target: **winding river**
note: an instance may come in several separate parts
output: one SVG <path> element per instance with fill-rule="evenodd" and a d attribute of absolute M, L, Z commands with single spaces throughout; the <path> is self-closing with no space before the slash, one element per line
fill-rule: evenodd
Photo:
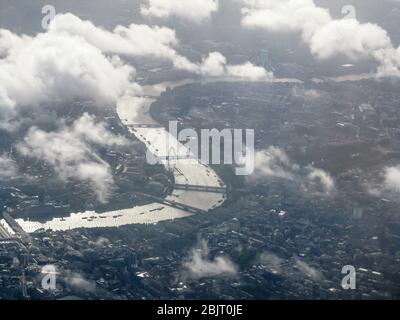
<path fill-rule="evenodd" d="M 145 98 L 140 98 L 125 96 L 120 99 L 117 104 L 117 112 L 122 122 L 138 139 L 142 141 L 153 154 L 161 158 L 168 155 L 168 142 L 178 146 L 178 159 L 170 163 L 166 160 L 162 161 L 163 165 L 173 171 L 176 183 L 182 185 L 189 185 L 215 187 L 224 187 L 224 183 L 210 167 L 195 159 L 188 160 L 179 158 L 190 156 L 190 151 L 180 143 L 169 132 L 150 117 L 149 110 L 152 103 L 168 87 L 172 88 L 193 83 L 203 83 L 208 81 L 192 79 L 186 79 L 178 81 L 162 83 L 143 87 Z M 178 219 L 192 215 L 192 213 L 155 202 L 141 206 L 98 214 L 92 211 L 71 214 L 67 217 L 61 218 L 54 218 L 43 223 L 36 221 L 17 219 L 17 221 L 26 232 L 32 233 L 40 229 L 62 231 L 79 228 L 91 228 L 114 227 L 133 224 L 154 224 L 162 221 Z M 183 190 L 175 190 L 166 199 L 206 211 L 214 209 L 222 205 L 226 199 L 226 194 Z M 375 74 L 364 74 L 360 75 L 350 75 L 342 77 L 319 79 L 313 79 L 316 83 L 328 80 L 337 82 L 350 81 L 356 81 L 375 78 Z M 273 79 L 273 83 L 303 83 L 297 79 Z M 140 124 L 154 125 L 154 127 L 141 128 L 134 126 Z M 139 104 L 137 99 L 142 99 Z"/>
<path fill-rule="evenodd" d="M 172 87 L 182 85 L 191 81 L 180 81 L 175 83 L 165 83 L 153 86 L 144 87 L 145 100 L 137 108 L 138 102 L 137 97 L 124 96 L 117 102 L 117 112 L 123 124 L 140 140 L 145 143 L 149 151 L 161 159 L 168 154 L 167 146 L 172 144 L 178 146 L 176 155 L 178 159 L 173 161 L 162 160 L 163 165 L 174 172 L 175 184 L 215 187 L 224 187 L 224 183 L 210 167 L 202 163 L 191 155 L 189 150 L 165 129 L 149 116 L 149 110 L 152 103 L 164 90 L 167 85 Z M 73 213 L 63 218 L 54 218 L 45 222 L 32 221 L 21 219 L 16 220 L 26 232 L 32 233 L 40 229 L 59 231 L 63 231 L 80 228 L 90 228 L 117 227 L 132 224 L 153 224 L 161 221 L 178 219 L 192 215 L 192 213 L 155 202 L 141 206 L 98 214 L 93 211 L 78 213 Z M 226 199 L 226 194 L 183 190 L 175 190 L 165 199 L 206 211 L 213 209 L 223 204 Z M 154 127 L 142 128 L 134 126 L 140 124 L 154 125 Z M 189 156 L 191 160 L 179 158 Z"/>

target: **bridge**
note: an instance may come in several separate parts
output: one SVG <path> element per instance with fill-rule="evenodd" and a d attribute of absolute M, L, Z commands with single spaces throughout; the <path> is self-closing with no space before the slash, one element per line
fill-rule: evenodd
<path fill-rule="evenodd" d="M 20 244 L 21 239 L 20 241 L 20 239 L 15 237 L 10 237 L 12 238 L 8 238 L 0 239 L 0 244 L 3 243 L 16 243 Z"/>
<path fill-rule="evenodd" d="M 156 157 L 162 160 L 174 161 L 181 160 L 197 160 L 197 158 L 193 156 L 189 155 L 183 156 L 168 155 L 166 156 L 158 156 Z"/>
<path fill-rule="evenodd" d="M 225 187 L 202 186 L 198 185 L 182 184 L 175 184 L 174 187 L 175 189 L 193 191 L 205 192 L 214 193 L 221 193 L 223 194 L 227 192 L 227 188 Z"/>
<path fill-rule="evenodd" d="M 147 197 L 155 201 L 168 206 L 185 211 L 195 214 L 202 214 L 207 213 L 207 211 L 197 208 L 187 205 L 174 201 L 165 199 L 155 196 L 143 193 L 137 192 L 134 193 L 137 194 L 141 196 Z"/>
<path fill-rule="evenodd" d="M 33 238 L 27 233 L 22 229 L 22 228 L 15 220 L 11 215 L 6 212 L 3 212 L 3 217 L 5 221 L 6 221 L 16 234 L 18 238 L 20 238 L 22 242 L 27 243 L 31 243 L 33 242 Z"/>
<path fill-rule="evenodd" d="M 195 214 L 202 214 L 207 213 L 207 211 L 197 208 L 174 201 L 163 199 L 162 202 L 163 204 L 182 210 Z"/>
<path fill-rule="evenodd" d="M 158 124 L 130 124 L 132 125 L 127 125 L 127 127 L 132 128 L 162 128 L 164 127 Z"/>
<path fill-rule="evenodd" d="M 11 235 L 5 228 L 1 223 L 0 225 L 0 241 L 5 239 L 9 239 L 13 237 Z"/>

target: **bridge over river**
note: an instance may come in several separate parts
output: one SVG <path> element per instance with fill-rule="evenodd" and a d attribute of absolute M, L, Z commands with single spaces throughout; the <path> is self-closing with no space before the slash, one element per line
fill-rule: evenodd
<path fill-rule="evenodd" d="M 176 187 L 170 195 L 164 199 L 153 197 L 154 202 L 146 205 L 102 213 L 98 213 L 91 211 L 71 214 L 63 218 L 54 218 L 45 222 L 19 219 L 16 220 L 25 232 L 31 233 L 41 229 L 62 231 L 79 228 L 90 228 L 115 227 L 132 224 L 149 224 L 186 217 L 195 214 L 201 214 L 221 206 L 226 199 L 226 189 L 224 183 L 212 169 L 195 158 L 186 147 L 181 144 L 163 127 L 150 117 L 149 112 L 150 106 L 156 95 L 146 99 L 146 103 L 138 108 L 136 98 L 125 96 L 118 101 L 117 112 L 123 124 L 140 140 L 145 144 L 150 152 L 160 159 L 161 163 L 174 174 Z M 178 152 L 173 155 L 173 162 L 169 156 L 168 147 L 172 143 L 178 145 Z M 155 90 L 158 94 L 162 91 Z M 151 94 L 144 94 L 150 97 Z"/>

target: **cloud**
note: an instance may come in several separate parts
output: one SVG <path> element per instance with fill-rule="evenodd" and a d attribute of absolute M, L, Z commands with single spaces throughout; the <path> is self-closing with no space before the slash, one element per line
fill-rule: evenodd
<path fill-rule="evenodd" d="M 284 273 L 285 261 L 285 260 L 279 257 L 275 254 L 270 252 L 264 252 L 260 255 L 259 259 L 259 263 L 260 263 L 270 272 L 274 274 L 280 274 Z"/>
<path fill-rule="evenodd" d="M 93 281 L 89 281 L 84 278 L 81 274 L 74 272 L 68 272 L 66 276 L 64 278 L 65 283 L 70 287 L 76 290 L 81 291 L 92 293 L 96 292 L 96 283 Z"/>
<path fill-rule="evenodd" d="M 303 278 L 304 275 L 314 281 L 318 282 L 322 280 L 323 276 L 321 272 L 296 256 L 294 256 L 289 259 L 284 259 L 271 252 L 263 252 L 258 259 L 258 263 L 264 266 L 267 271 L 274 274 L 278 274 L 286 277 Z"/>
<path fill-rule="evenodd" d="M 335 188 L 335 184 L 334 180 L 330 175 L 329 173 L 321 169 L 318 169 L 310 166 L 309 168 L 308 166 L 309 173 L 307 177 L 310 181 L 315 182 L 319 185 L 323 192 L 328 194 L 333 192 Z"/>
<path fill-rule="evenodd" d="M 254 157 L 255 163 L 255 170 L 250 179 L 264 179 L 267 177 L 274 177 L 286 179 L 294 179 L 294 171 L 296 171 L 300 168 L 297 165 L 293 164 L 287 155 L 282 149 L 275 147 L 269 147 L 267 150 L 261 151 L 256 152 Z"/>
<path fill-rule="evenodd" d="M 352 60 L 373 59 L 379 63 L 378 76 L 400 76 L 400 51 L 395 49 L 386 31 L 376 24 L 370 23 L 361 23 L 355 19 L 345 19 L 337 20 L 333 19 L 327 10 L 318 6 L 311 0 L 242 0 L 244 7 L 242 11 L 242 26 L 251 29 L 260 29 L 275 33 L 288 32 L 296 32 L 300 34 L 304 43 L 308 45 L 312 54 L 320 59 L 326 59 L 340 55 L 345 56 Z"/>
<path fill-rule="evenodd" d="M 201 240 L 197 247 L 193 249 L 189 258 L 184 264 L 187 271 L 187 276 L 191 278 L 202 278 L 206 277 L 227 276 L 232 276 L 236 275 L 238 271 L 236 266 L 228 257 L 222 256 L 216 256 L 213 261 L 209 259 L 209 250 L 207 242 L 203 240 Z"/>
<path fill-rule="evenodd" d="M 11 159 L 10 159 L 8 155 L 4 154 L 0 155 L 0 181 L 4 180 L 8 180 L 8 179 L 13 177 L 16 176 L 18 171 L 16 163 Z"/>
<path fill-rule="evenodd" d="M 226 59 L 223 55 L 218 52 L 213 52 L 209 54 L 207 58 L 203 59 L 202 64 L 201 64 L 199 69 L 200 73 L 209 75 L 212 77 L 219 77 L 223 75 L 224 75 L 225 71 Z"/>
<path fill-rule="evenodd" d="M 106 123 L 102 122 L 96 122 L 95 117 L 88 114 L 89 113 L 84 113 L 81 117 L 74 122 L 72 128 L 73 133 L 82 138 L 86 141 L 100 145 L 113 146 L 111 145 L 120 146 L 126 145 L 130 142 L 124 137 L 115 135 L 108 130 Z"/>
<path fill-rule="evenodd" d="M 220 52 L 212 52 L 198 64 L 190 61 L 185 57 L 181 55 L 173 48 L 179 44 L 175 31 L 167 27 L 151 26 L 139 24 L 132 24 L 127 27 L 119 25 L 111 32 L 95 26 L 91 21 L 83 21 L 77 17 L 71 14 L 64 14 L 58 15 L 50 25 L 49 32 L 55 34 L 66 33 L 72 36 L 79 36 L 92 45 L 104 52 L 110 54 L 127 55 L 141 57 L 152 57 L 171 61 L 175 68 L 198 74 L 205 76 L 218 77 L 228 76 L 242 79 L 265 80 L 271 76 L 264 68 L 255 66 L 248 62 L 242 65 L 233 66 L 227 65 L 226 59 Z M 189 8 L 188 4 L 185 4 L 185 8 Z"/>
<path fill-rule="evenodd" d="M 134 81 L 135 69 L 122 61 L 121 56 L 146 57 L 163 59 L 169 61 L 178 69 L 208 77 L 228 77 L 246 80 L 268 80 L 273 76 L 263 68 L 254 66 L 249 62 L 239 65 L 229 65 L 223 55 L 217 52 L 212 52 L 199 63 L 193 63 L 173 49 L 179 43 L 174 30 L 164 27 L 132 24 L 127 27 L 118 25 L 112 32 L 96 26 L 92 22 L 83 20 L 72 14 L 58 14 L 49 26 L 49 30 L 33 37 L 15 34 L 7 30 L 0 29 L 0 127 L 10 127 L 8 122 L 20 113 L 20 109 L 27 106 L 31 108 L 45 102 L 58 101 L 68 101 L 78 99 L 90 99 L 102 104 L 115 104 L 117 100 L 127 92 L 131 95 L 140 95 L 140 87 Z"/>
<path fill-rule="evenodd" d="M 292 90 L 292 95 L 295 97 L 303 99 L 308 102 L 312 102 L 317 101 L 324 96 L 324 93 L 318 90 L 312 89 L 306 89 L 295 86 Z"/>
<path fill-rule="evenodd" d="M 313 190 L 330 195 L 334 194 L 335 188 L 335 182 L 329 173 L 321 169 L 312 166 L 302 167 L 292 161 L 286 153 L 285 151 L 277 147 L 271 146 L 264 150 L 255 152 L 254 157 L 254 173 L 248 177 L 248 182 L 260 181 L 262 182 L 268 180 L 268 178 L 277 178 L 289 180 L 299 184 L 305 190 Z"/>
<path fill-rule="evenodd" d="M 107 130 L 106 125 L 102 122 L 96 122 L 94 117 L 85 113 L 81 118 L 77 120 L 69 127 L 65 126 L 57 131 L 53 132 L 46 132 L 35 127 L 31 128 L 22 142 L 17 145 L 17 150 L 24 156 L 40 159 L 51 165 L 59 178 L 65 181 L 72 179 L 88 183 L 93 192 L 97 195 L 99 201 L 105 203 L 108 199 L 114 186 L 113 178 L 108 166 L 95 152 L 91 147 L 91 143 L 101 146 L 121 146 L 127 144 L 126 138 L 116 136 Z"/>
<path fill-rule="evenodd" d="M 374 54 L 374 57 L 380 62 L 380 66 L 378 68 L 378 76 L 382 76 L 399 77 L 400 75 L 400 47 L 396 49 L 393 48 L 377 50 Z"/>
<path fill-rule="evenodd" d="M 144 16 L 163 18 L 175 17 L 183 19 L 192 22 L 199 23 L 205 20 L 210 19 L 212 14 L 218 10 L 219 5 L 218 0 L 148 0 L 148 5 L 141 5 L 141 14 Z"/>
<path fill-rule="evenodd" d="M 388 167 L 384 169 L 384 175 L 383 173 L 384 179 L 384 188 L 388 190 L 396 193 L 400 193 L 400 166 L 396 166 L 398 167 Z"/>
<path fill-rule="evenodd" d="M 262 67 L 256 66 L 249 62 L 239 65 L 231 65 L 227 64 L 226 58 L 222 54 L 218 52 L 212 52 L 205 58 L 203 58 L 202 62 L 196 67 L 192 70 L 195 72 L 206 76 L 218 78 L 222 78 L 222 77 L 238 79 L 250 81 L 265 81 L 273 79 L 273 73 L 267 71 Z"/>
<path fill-rule="evenodd" d="M 303 273 L 310 278 L 315 281 L 321 281 L 323 277 L 321 273 L 315 268 L 303 261 L 298 258 L 294 258 L 295 264 L 296 267 Z"/>
<path fill-rule="evenodd" d="M 242 26 L 249 28 L 261 28 L 273 32 L 304 32 L 304 36 L 309 36 L 314 30 L 330 21 L 330 16 L 328 11 L 324 9 L 316 7 L 312 0 L 243 0 L 244 6 L 242 10 Z"/>
<path fill-rule="evenodd" d="M 379 173 L 378 179 L 375 181 L 369 181 L 365 183 L 365 187 L 367 192 L 371 195 L 375 197 L 384 197 L 393 201 L 398 202 L 398 196 L 400 193 L 400 165 L 397 166 L 389 166 L 382 169 Z"/>
<path fill-rule="evenodd" d="M 10 119 L 15 116 L 15 110 L 16 102 L 11 99 L 8 95 L 6 88 L 4 88 L 1 84 L 0 86 L 0 122 L 2 119 L 6 119 L 6 120 Z M 4 127 L 4 125 L 1 126 Z"/>
<path fill-rule="evenodd" d="M 103 55 L 101 51 L 81 38 L 63 33 L 55 34 L 51 32 L 39 34 L 35 37 L 21 36 L 13 34 L 6 30 L 0 30 L 0 47 L 5 54 L 0 60 L 0 122 L 5 123 L 18 113 L 25 107 L 33 108 L 45 102 L 58 101 L 70 101 L 76 99 L 90 99 L 100 103 L 115 103 L 124 92 L 133 85 L 132 81 L 135 71 L 133 67 L 124 64 L 116 57 L 111 58 Z"/>
<path fill-rule="evenodd" d="M 387 34 L 387 32 L 377 25 L 369 23 L 362 24 L 354 19 L 344 19 L 342 20 L 333 20 L 323 26 L 314 32 L 309 40 L 310 49 L 312 54 L 321 59 L 327 59 L 339 55 L 344 55 L 353 60 L 358 60 L 372 57 L 375 52 L 383 48 L 389 48 L 391 45 L 391 41 Z"/>
<path fill-rule="evenodd" d="M 121 119 L 125 119 L 131 122 L 136 120 L 140 113 L 140 110 L 144 108 L 146 105 L 150 105 L 151 104 L 153 100 L 149 98 L 143 97 L 138 97 L 127 95 L 119 99 L 117 105 L 118 114 L 120 115 Z"/>
<path fill-rule="evenodd" d="M 104 237 L 100 237 L 94 242 L 92 242 L 90 243 L 97 247 L 105 247 L 109 245 L 111 243 L 110 240 Z"/>
<path fill-rule="evenodd" d="M 151 26 L 140 24 L 131 24 L 127 27 L 120 25 L 114 28 L 112 32 L 96 26 L 90 21 L 81 20 L 80 18 L 70 13 L 62 14 L 56 16 L 50 25 L 47 34 L 56 35 L 67 34 L 73 37 L 78 37 L 105 53 L 112 54 L 136 56 L 142 57 L 147 56 L 159 58 L 173 59 L 178 55 L 172 47 L 178 44 L 175 31 L 167 27 Z"/>
<path fill-rule="evenodd" d="M 256 66 L 249 62 L 246 63 L 239 65 L 229 65 L 225 68 L 227 68 L 227 72 L 228 77 L 230 77 L 250 81 L 258 81 L 265 80 L 267 81 L 273 79 L 273 73 L 266 71 L 263 67 Z"/>

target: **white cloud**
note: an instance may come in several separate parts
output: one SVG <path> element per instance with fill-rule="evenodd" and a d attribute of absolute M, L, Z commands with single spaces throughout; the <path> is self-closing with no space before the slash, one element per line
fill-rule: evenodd
<path fill-rule="evenodd" d="M 256 152 L 254 157 L 255 161 L 255 170 L 253 174 L 250 178 L 253 179 L 264 179 L 267 177 L 274 177 L 288 179 L 294 179 L 294 171 L 297 171 L 299 167 L 291 162 L 291 161 L 287 155 L 282 149 L 275 147 L 270 147 L 266 150 Z"/>
<path fill-rule="evenodd" d="M 273 73 L 267 71 L 262 67 L 256 66 L 249 62 L 239 65 L 231 65 L 233 66 L 228 65 L 226 74 L 230 77 L 249 81 L 253 81 L 270 80 L 273 78 Z"/>
<path fill-rule="evenodd" d="M 309 180 L 318 183 L 323 192 L 328 194 L 333 192 L 335 188 L 335 184 L 334 180 L 330 175 L 329 173 L 321 169 L 316 168 L 312 167 L 308 167 L 309 172 L 308 177 Z"/>
<path fill-rule="evenodd" d="M 99 237 L 95 242 L 91 242 L 89 243 L 94 245 L 94 246 L 103 248 L 107 246 L 111 243 L 109 239 L 104 237 Z"/>
<path fill-rule="evenodd" d="M 254 159 L 254 173 L 248 177 L 248 182 L 266 181 L 270 178 L 279 178 L 294 181 L 292 182 L 300 183 L 305 190 L 309 189 L 324 193 L 331 195 L 334 194 L 335 188 L 335 181 L 328 172 L 312 166 L 302 167 L 292 161 L 288 156 L 285 151 L 277 147 L 271 146 L 264 150 L 255 152 Z"/>
<path fill-rule="evenodd" d="M 2 154 L 1 156 L 0 154 L 0 180 L 6 180 L 15 176 L 17 176 L 16 175 L 18 171 L 16 163 L 8 156 L 6 154 Z"/>
<path fill-rule="evenodd" d="M 385 199 L 389 199 L 396 202 L 398 201 L 398 196 L 400 193 L 400 165 L 396 166 L 392 166 L 383 168 L 379 174 L 379 178 L 375 181 L 368 181 L 365 185 L 366 191 L 371 195 L 375 197 L 385 197 Z"/>
<path fill-rule="evenodd" d="M 271 252 L 264 252 L 258 257 L 258 262 L 265 267 L 267 271 L 274 274 L 279 274 L 283 276 L 299 278 L 299 272 L 301 277 L 305 276 L 308 277 L 314 281 L 322 281 L 323 277 L 322 273 L 304 261 L 299 259 L 297 256 L 294 256 L 289 259 L 284 259 Z"/>
<path fill-rule="evenodd" d="M 242 11 L 242 25 L 247 28 L 254 29 L 261 29 L 271 32 L 298 32 L 304 41 L 310 48 L 311 53 L 320 59 L 327 59 L 339 55 L 343 55 L 353 60 L 366 59 L 375 59 L 380 65 L 378 72 L 378 76 L 400 76 L 400 51 L 393 48 L 392 43 L 386 31 L 376 24 L 368 23 L 361 23 L 355 19 L 347 19 L 337 20 L 333 19 L 327 10 L 318 6 L 311 0 L 242 0 L 244 7 Z"/>
<path fill-rule="evenodd" d="M 126 119 L 130 122 L 136 121 L 140 113 L 140 109 L 142 109 L 146 106 L 151 104 L 153 100 L 149 98 L 143 97 L 138 97 L 127 95 L 119 99 L 118 102 L 117 107 L 118 113 L 122 119 Z M 160 91 L 164 91 L 164 87 L 163 89 Z"/>
<path fill-rule="evenodd" d="M 100 145 L 106 145 L 110 146 L 112 145 L 121 146 L 126 145 L 129 143 L 127 139 L 121 136 L 115 135 L 108 130 L 106 124 L 103 122 L 96 122 L 94 117 L 86 113 L 74 122 L 72 127 L 72 131 L 86 141 Z"/>
<path fill-rule="evenodd" d="M 225 71 L 226 59 L 221 53 L 217 52 L 212 52 L 204 59 L 203 60 L 201 65 L 199 69 L 200 73 L 209 75 L 212 77 L 219 77 L 224 75 Z"/>
<path fill-rule="evenodd" d="M 112 175 L 108 166 L 105 162 L 100 159 L 90 146 L 91 143 L 104 146 L 123 145 L 127 143 L 125 139 L 114 135 L 108 131 L 104 123 L 100 122 L 96 123 L 94 117 L 84 114 L 80 119 L 76 120 L 72 126 L 63 128 L 55 132 L 46 132 L 37 128 L 32 127 L 22 142 L 17 145 L 17 150 L 24 156 L 33 157 L 44 161 L 52 166 L 59 178 L 66 181 L 70 179 L 74 179 L 81 181 L 88 182 L 92 190 L 97 196 L 99 201 L 106 203 L 114 186 Z"/>
<path fill-rule="evenodd" d="M 108 58 L 98 49 L 80 38 L 63 33 L 55 35 L 50 32 L 31 37 L 14 35 L 4 30 L 0 30 L 0 48 L 7 48 L 6 54 L 0 61 L 0 119 L 4 124 L 19 112 L 19 108 L 26 106 L 34 107 L 44 102 L 61 100 L 68 101 L 78 98 L 89 99 L 104 103 L 115 103 L 118 97 L 126 90 L 132 86 L 132 78 L 134 74 L 134 68 L 124 64 L 116 58 Z M 14 41 L 9 41 L 10 37 Z"/>
<path fill-rule="evenodd" d="M 243 0 L 244 6 L 242 10 L 243 19 L 242 20 L 242 25 L 249 28 L 260 28 L 275 32 L 286 32 L 291 31 L 304 33 L 303 36 L 309 36 L 314 30 L 330 21 L 330 16 L 328 11 L 324 9 L 316 7 L 312 0 Z"/>
<path fill-rule="evenodd" d="M 148 0 L 148 5 L 141 5 L 141 15 L 162 18 L 176 17 L 181 18 L 188 21 L 199 23 L 207 19 L 210 19 L 211 15 L 218 10 L 219 5 L 218 0 Z"/>
<path fill-rule="evenodd" d="M 222 54 L 218 52 L 212 52 L 205 58 L 203 58 L 202 62 L 197 66 L 199 67 L 192 69 L 197 73 L 207 76 L 217 78 L 231 78 L 249 81 L 265 81 L 273 79 L 273 74 L 271 72 L 267 72 L 263 67 L 256 66 L 249 62 L 239 65 L 231 65 L 227 64 L 226 58 Z"/>
<path fill-rule="evenodd" d="M 8 125 L 7 121 L 19 114 L 19 108 L 26 106 L 32 107 L 41 103 L 58 100 L 91 99 L 97 102 L 113 104 L 127 92 L 131 95 L 140 94 L 140 87 L 134 82 L 135 70 L 132 66 L 123 63 L 120 56 L 124 55 L 165 59 L 179 69 L 209 77 L 232 77 L 245 80 L 268 80 L 273 76 L 263 68 L 255 66 L 248 62 L 237 66 L 227 64 L 226 59 L 222 54 L 216 52 L 210 53 L 201 63 L 193 63 L 173 49 L 178 43 L 174 30 L 163 27 L 132 24 L 128 27 L 118 26 L 111 32 L 96 26 L 91 21 L 83 21 L 71 13 L 57 15 L 50 25 L 49 30 L 33 37 L 14 34 L 7 30 L 0 29 L 0 125 L 4 127 Z"/>
<path fill-rule="evenodd" d="M 384 173 L 384 185 L 385 189 L 398 193 L 400 193 L 400 166 L 396 166 L 398 167 L 391 167 L 385 168 Z"/>
<path fill-rule="evenodd" d="M 134 81 L 135 69 L 121 60 L 122 55 L 162 58 L 171 61 L 175 67 L 208 77 L 224 78 L 231 77 L 246 80 L 267 80 L 273 76 L 263 68 L 255 66 L 248 62 L 240 65 L 230 65 L 222 54 L 215 52 L 211 53 L 199 63 L 193 63 L 172 48 L 178 44 L 174 30 L 162 27 L 132 24 L 128 27 L 118 26 L 111 32 L 96 26 L 91 21 L 84 21 L 71 14 L 59 14 L 51 23 L 48 31 L 32 36 L 14 34 L 8 30 L 0 29 L 0 127 L 12 129 L 11 120 L 19 115 L 24 108 L 37 108 L 48 102 L 67 102 L 79 99 L 90 99 L 102 104 L 116 104 L 119 98 L 128 96 L 137 97 L 138 106 L 146 101 L 139 97 L 142 89 Z M 89 156 L 88 147 L 90 143 L 102 144 L 107 143 L 117 144 L 124 143 L 113 139 L 101 123 L 96 125 L 87 114 L 73 124 L 72 128 L 64 127 L 53 133 L 45 132 L 35 127 L 30 130 L 24 141 L 19 147 L 21 152 L 49 162 L 63 179 L 72 178 L 88 181 L 98 190 L 99 199 L 105 202 L 112 181 L 109 171 L 101 161 L 91 161 L 95 154 Z"/>
<path fill-rule="evenodd" d="M 83 21 L 77 17 L 71 14 L 57 15 L 49 29 L 49 33 L 67 33 L 72 36 L 78 36 L 97 48 L 106 53 L 112 54 L 159 58 L 171 61 L 175 68 L 198 74 L 205 76 L 216 77 L 232 77 L 247 80 L 267 80 L 273 76 L 263 68 L 254 66 L 249 62 L 242 65 L 234 66 L 228 65 L 225 57 L 220 52 L 212 52 L 198 64 L 190 61 L 185 57 L 181 55 L 173 48 L 179 44 L 174 30 L 164 27 L 132 24 L 127 27 L 123 26 L 118 26 L 111 32 L 98 27 L 89 21 Z M 189 8 L 188 3 L 185 8 Z"/>
<path fill-rule="evenodd" d="M 83 39 L 88 43 L 105 53 L 136 56 L 147 56 L 161 58 L 173 59 L 178 55 L 172 47 L 178 44 L 175 31 L 167 27 L 151 26 L 140 24 L 132 24 L 127 27 L 119 25 L 111 32 L 95 25 L 90 21 L 83 20 L 72 14 L 69 13 L 57 15 L 50 25 L 48 33 L 54 35 L 67 34 L 74 37 L 79 37 Z"/>
<path fill-rule="evenodd" d="M 224 256 L 216 256 L 213 261 L 209 259 L 209 250 L 207 242 L 203 240 L 201 240 L 198 246 L 192 250 L 191 254 L 189 258 L 184 264 L 184 265 L 187 270 L 189 277 L 194 278 L 214 277 L 219 276 L 229 276 L 236 275 L 238 271 L 236 266 L 228 257 Z"/>
<path fill-rule="evenodd" d="M 294 259 L 296 267 L 303 273 L 310 278 L 315 281 L 319 281 L 322 280 L 323 277 L 321 273 L 315 268 L 311 266 L 305 262 L 297 258 Z"/>
<path fill-rule="evenodd" d="M 379 62 L 380 60 L 380 65 L 378 69 L 378 76 L 385 76 L 400 77 L 400 47 L 398 48 L 384 49 L 378 50 L 374 52 L 374 56 Z"/>
<path fill-rule="evenodd" d="M 259 262 L 270 272 L 276 274 L 280 274 L 284 273 L 285 260 L 281 258 L 275 254 L 270 252 L 264 252 L 260 255 L 259 260 Z"/>
<path fill-rule="evenodd" d="M 386 32 L 376 24 L 367 23 L 363 24 L 354 19 L 345 19 L 341 20 L 333 20 L 323 26 L 314 32 L 309 41 L 310 49 L 312 54 L 321 59 L 327 59 L 342 54 L 353 60 L 357 60 L 363 58 L 370 58 L 375 51 L 384 48 L 389 48 L 391 45 L 391 41 Z"/>
<path fill-rule="evenodd" d="M 301 98 L 308 102 L 316 101 L 317 100 L 323 96 L 323 93 L 320 91 L 313 89 L 306 89 L 295 86 L 292 90 L 292 95 L 295 97 Z"/>
<path fill-rule="evenodd" d="M 74 272 L 68 272 L 66 276 L 64 278 L 65 283 L 73 289 L 81 291 L 94 293 L 96 290 L 96 284 L 94 281 L 90 281 L 84 278 L 81 274 Z"/>

